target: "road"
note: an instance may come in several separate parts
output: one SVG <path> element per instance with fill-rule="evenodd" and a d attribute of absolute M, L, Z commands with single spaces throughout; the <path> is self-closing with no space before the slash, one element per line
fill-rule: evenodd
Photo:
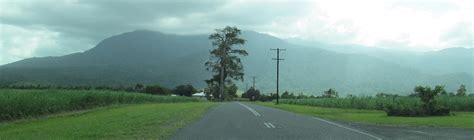
<path fill-rule="evenodd" d="M 332 139 L 371 140 L 390 139 L 463 139 L 474 140 L 474 132 L 460 129 L 448 129 L 426 128 L 404 127 L 394 127 L 367 125 L 353 123 L 335 122 L 314 117 L 297 114 L 277 109 L 256 105 L 251 103 L 233 102 L 228 102 L 220 105 L 212 109 L 200 120 L 188 127 L 179 130 L 169 139 L 173 140 L 238 140 L 242 139 L 249 140 L 276 140 L 283 139 L 281 140 Z"/>

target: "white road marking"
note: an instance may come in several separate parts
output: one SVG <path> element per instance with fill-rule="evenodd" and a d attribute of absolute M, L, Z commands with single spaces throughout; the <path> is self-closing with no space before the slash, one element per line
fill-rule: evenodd
<path fill-rule="evenodd" d="M 263 124 L 268 128 L 270 128 L 270 126 L 266 123 Z"/>
<path fill-rule="evenodd" d="M 275 126 L 273 124 L 269 123 L 268 124 L 273 128 L 275 128 Z"/>
<path fill-rule="evenodd" d="M 344 126 L 339 124 L 335 123 L 322 119 L 315 117 L 312 118 L 328 123 L 339 127 L 340 127 L 353 131 L 369 136 L 376 139 L 377 140 L 381 140 L 383 139 L 376 136 L 363 132 L 358 130 L 347 127 Z"/>
<path fill-rule="evenodd" d="M 275 128 L 275 126 L 273 124 L 269 123 L 264 123 L 264 125 L 268 128 Z"/>
<path fill-rule="evenodd" d="M 422 131 L 412 130 L 412 132 L 414 132 L 422 134 L 428 134 Z"/>
<path fill-rule="evenodd" d="M 261 116 L 258 112 L 251 108 L 247 106 L 246 105 L 239 102 L 240 105 L 246 108 L 256 116 Z"/>

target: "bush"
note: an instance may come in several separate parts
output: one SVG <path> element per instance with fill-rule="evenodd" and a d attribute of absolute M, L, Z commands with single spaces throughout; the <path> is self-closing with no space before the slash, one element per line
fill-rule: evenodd
<path fill-rule="evenodd" d="M 176 86 L 173 90 L 173 93 L 180 96 L 189 96 L 187 97 L 193 96 L 191 95 L 197 92 L 195 88 L 191 85 L 178 85 L 180 86 Z"/>
<path fill-rule="evenodd" d="M 282 100 L 283 99 L 295 99 L 296 98 L 294 94 L 292 92 L 291 94 L 287 91 L 286 91 L 280 96 Z"/>
<path fill-rule="evenodd" d="M 434 90 L 433 90 L 429 87 L 416 86 L 414 90 L 417 97 L 419 97 L 422 102 L 422 104 L 420 105 L 416 104 L 416 106 L 407 106 L 400 104 L 395 104 L 388 106 L 385 110 L 388 116 L 438 116 L 449 115 L 450 109 L 437 103 L 435 99 L 436 96 L 441 93 L 446 93 L 443 86 L 436 86 Z"/>
<path fill-rule="evenodd" d="M 145 94 L 146 93 L 157 95 L 170 95 L 171 93 L 172 92 L 168 89 L 164 87 L 162 87 L 159 85 L 148 85 L 150 86 L 146 86 L 145 90 Z"/>
<path fill-rule="evenodd" d="M 388 116 L 424 116 L 426 114 L 423 109 L 419 106 L 409 106 L 399 105 L 396 105 L 392 106 L 388 106 L 385 110 Z"/>

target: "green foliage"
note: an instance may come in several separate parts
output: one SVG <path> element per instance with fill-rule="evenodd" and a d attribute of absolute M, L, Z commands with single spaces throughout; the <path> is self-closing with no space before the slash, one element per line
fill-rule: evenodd
<path fill-rule="evenodd" d="M 212 84 L 204 90 L 204 91 L 208 100 L 213 101 L 219 100 L 218 99 L 219 95 L 219 86 L 216 84 Z M 232 84 L 232 85 L 224 87 L 224 92 L 223 99 L 226 100 L 230 100 L 233 98 L 237 97 L 237 93 L 238 87 L 234 84 Z"/>
<path fill-rule="evenodd" d="M 210 35 L 208 39 L 212 40 L 212 45 L 218 47 L 210 51 L 210 60 L 205 63 L 207 70 L 213 72 L 214 74 L 210 79 L 206 80 L 206 82 L 210 88 L 214 89 L 216 85 L 226 86 L 226 83 L 232 86 L 236 86 L 232 84 L 232 80 L 243 80 L 243 66 L 239 57 L 240 55 L 247 56 L 248 54 L 245 50 L 233 48 L 237 45 L 245 45 L 245 40 L 240 37 L 241 31 L 237 28 L 228 26 L 223 29 L 216 29 L 216 32 Z M 229 97 L 224 96 L 224 98 L 234 97 L 232 93 L 228 93 Z M 231 80 L 226 80 L 228 76 Z M 235 87 L 230 87 L 231 90 Z M 219 97 L 218 95 L 213 97 Z"/>
<path fill-rule="evenodd" d="M 428 116 L 449 115 L 450 110 L 446 107 L 437 104 L 435 100 L 435 96 L 436 96 L 443 93 L 445 94 L 444 86 L 435 86 L 435 89 L 433 90 L 429 87 L 416 86 L 414 90 L 416 95 L 420 98 L 423 103 L 421 106 L 421 108 L 417 106 L 409 108 L 407 111 L 407 109 L 403 109 L 401 110 L 396 107 L 387 108 L 387 115 L 400 116 Z"/>
<path fill-rule="evenodd" d="M 327 98 L 305 99 L 284 99 L 280 101 L 280 103 L 289 104 L 305 105 L 314 106 L 326 107 L 343 108 L 367 109 L 376 110 L 382 110 L 385 105 L 393 103 L 395 101 L 391 99 L 393 98 L 381 98 L 369 97 L 371 96 L 362 97 L 352 96 L 354 97 L 338 98 Z"/>
<path fill-rule="evenodd" d="M 466 86 L 464 85 L 460 85 L 460 87 L 457 91 L 457 94 L 455 95 L 460 96 L 465 96 L 467 91 L 466 88 Z"/>
<path fill-rule="evenodd" d="M 368 96 L 364 97 L 349 96 L 345 98 L 336 98 L 338 93 L 331 89 L 327 90 L 319 99 L 307 99 L 301 98 L 294 100 L 282 100 L 281 103 L 307 105 L 326 107 L 349 108 L 362 109 L 385 110 L 388 116 L 428 116 L 449 115 L 450 109 L 447 107 L 455 106 L 455 109 L 464 111 L 469 110 L 474 110 L 474 103 L 470 103 L 469 101 L 474 101 L 474 97 L 469 99 L 465 98 L 463 102 L 454 102 L 445 98 L 453 97 L 451 99 L 460 99 L 453 96 L 442 96 L 442 98 L 438 99 L 434 98 L 441 93 L 446 93 L 443 86 L 436 86 L 434 90 L 429 87 L 425 87 L 417 86 L 415 89 L 415 94 L 405 97 L 390 94 L 380 93 L 373 97 Z M 440 103 L 437 102 L 440 100 Z"/>
<path fill-rule="evenodd" d="M 207 88 L 204 89 L 204 93 L 205 93 L 207 98 L 209 101 L 213 101 L 217 99 L 218 99 L 219 95 L 219 88 L 217 84 L 213 83 L 212 83 L 210 84 L 209 84 Z"/>
<path fill-rule="evenodd" d="M 291 94 L 287 91 L 286 91 L 281 95 L 281 99 L 295 99 L 296 98 L 294 94 L 292 92 Z"/>
<path fill-rule="evenodd" d="M 59 117 L 52 116 L 47 119 L 42 119 L 30 121 L 24 121 L 21 123 L 7 123 L 0 125 L 0 138 L 10 140 L 23 139 L 27 140 L 32 139 L 46 140 L 50 139 L 54 140 L 67 139 L 165 139 L 179 129 L 188 125 L 201 117 L 208 109 L 216 104 L 205 102 L 194 102 L 192 103 L 158 103 L 130 105 L 87 111 L 87 113 L 73 113 L 73 115 L 66 115 Z"/>
<path fill-rule="evenodd" d="M 247 98 L 251 101 L 255 101 L 260 99 L 260 95 L 261 95 L 259 90 L 252 87 L 253 88 L 248 89 L 245 93 L 242 94 L 242 98 Z"/>
<path fill-rule="evenodd" d="M 224 96 L 226 100 L 230 100 L 230 99 L 238 97 L 237 94 L 238 87 L 234 84 L 233 84 L 229 86 L 226 86 L 225 89 L 225 96 Z"/>
<path fill-rule="evenodd" d="M 324 94 L 321 96 L 324 98 L 337 98 L 338 96 L 338 91 L 337 93 L 334 89 L 330 88 L 328 91 L 324 91 Z"/>
<path fill-rule="evenodd" d="M 435 126 L 440 127 L 454 127 L 463 128 L 474 129 L 474 121 L 472 121 L 474 117 L 474 112 L 455 112 L 456 115 L 447 116 L 419 117 L 409 117 L 387 116 L 384 111 L 376 110 L 350 109 L 333 108 L 321 107 L 308 106 L 304 105 L 292 105 L 284 104 L 276 105 L 272 103 L 258 103 L 258 104 L 281 109 L 286 110 L 292 112 L 305 114 L 331 120 L 337 120 L 353 122 L 359 122 L 375 124 L 401 125 L 418 126 L 427 126 L 431 127 Z M 337 98 L 330 98 L 334 100 L 337 100 Z M 415 100 L 421 102 L 418 98 Z"/>
<path fill-rule="evenodd" d="M 170 95 L 171 93 L 172 92 L 168 89 L 159 85 L 148 85 L 147 87 L 146 85 L 145 92 L 146 93 L 147 93 L 155 95 Z"/>
<path fill-rule="evenodd" d="M 429 87 L 416 86 L 414 90 L 417 97 L 419 97 L 422 102 L 422 104 L 421 105 L 417 104 L 414 106 L 405 106 L 401 104 L 395 104 L 387 107 L 385 110 L 389 116 L 438 116 L 449 115 L 450 109 L 444 106 L 437 104 L 435 97 L 439 95 L 440 94 L 446 95 L 446 91 L 444 90 L 444 86 L 436 86 L 434 90 L 433 90 Z"/>
<path fill-rule="evenodd" d="M 284 99 L 280 100 L 280 103 L 287 104 L 303 105 L 324 107 L 341 108 L 361 109 L 376 110 L 383 110 L 390 106 L 411 107 L 420 107 L 423 103 L 418 97 L 400 96 L 374 97 L 368 96 L 351 96 L 353 97 L 335 98 L 325 98 L 303 99 Z M 474 111 L 474 96 L 458 97 L 460 96 L 438 96 L 434 98 L 438 104 L 449 108 L 454 111 Z"/>
<path fill-rule="evenodd" d="M 198 99 L 183 97 L 159 96 L 139 93 L 135 93 L 111 91 L 83 90 L 59 90 L 55 89 L 45 90 L 27 90 L 5 89 L 0 89 L 0 121 L 32 117 L 49 114 L 67 111 L 80 110 L 93 108 L 101 106 L 107 106 L 117 104 L 130 104 L 152 102 L 158 103 L 167 102 L 183 102 L 198 101 Z"/>
<path fill-rule="evenodd" d="M 178 85 L 180 86 L 176 86 L 173 90 L 173 94 L 175 94 L 181 96 L 189 96 L 187 97 L 193 96 L 191 95 L 197 92 L 195 88 L 191 85 Z"/>
<path fill-rule="evenodd" d="M 435 99 L 438 105 L 439 104 L 440 106 L 444 106 L 454 111 L 474 111 L 474 96 L 437 96 Z"/>
<path fill-rule="evenodd" d="M 135 85 L 134 90 L 135 91 L 139 92 L 143 92 L 145 88 L 145 86 L 141 84 L 140 85 L 139 83 Z"/>

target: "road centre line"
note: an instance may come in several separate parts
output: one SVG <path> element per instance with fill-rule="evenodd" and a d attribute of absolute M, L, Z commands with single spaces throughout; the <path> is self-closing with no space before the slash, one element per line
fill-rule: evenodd
<path fill-rule="evenodd" d="M 251 112 L 256 116 L 261 116 L 261 114 L 256 111 L 255 110 L 251 108 L 246 105 L 239 102 L 239 104 L 247 109 Z"/>
<path fill-rule="evenodd" d="M 271 123 L 267 123 L 273 128 L 275 128 L 275 126 Z"/>
<path fill-rule="evenodd" d="M 369 136 L 376 139 L 377 140 L 381 140 L 383 139 L 376 136 L 363 132 L 358 130 L 347 127 L 344 126 L 339 124 L 335 123 L 322 119 L 315 117 L 312 118 L 328 123 L 342 128 L 343 128 L 356 132 Z"/>
<path fill-rule="evenodd" d="M 264 123 L 264 125 L 268 128 L 275 128 L 275 126 L 273 124 L 269 123 Z"/>
<path fill-rule="evenodd" d="M 270 126 L 266 123 L 263 124 L 268 128 L 270 128 Z"/>

